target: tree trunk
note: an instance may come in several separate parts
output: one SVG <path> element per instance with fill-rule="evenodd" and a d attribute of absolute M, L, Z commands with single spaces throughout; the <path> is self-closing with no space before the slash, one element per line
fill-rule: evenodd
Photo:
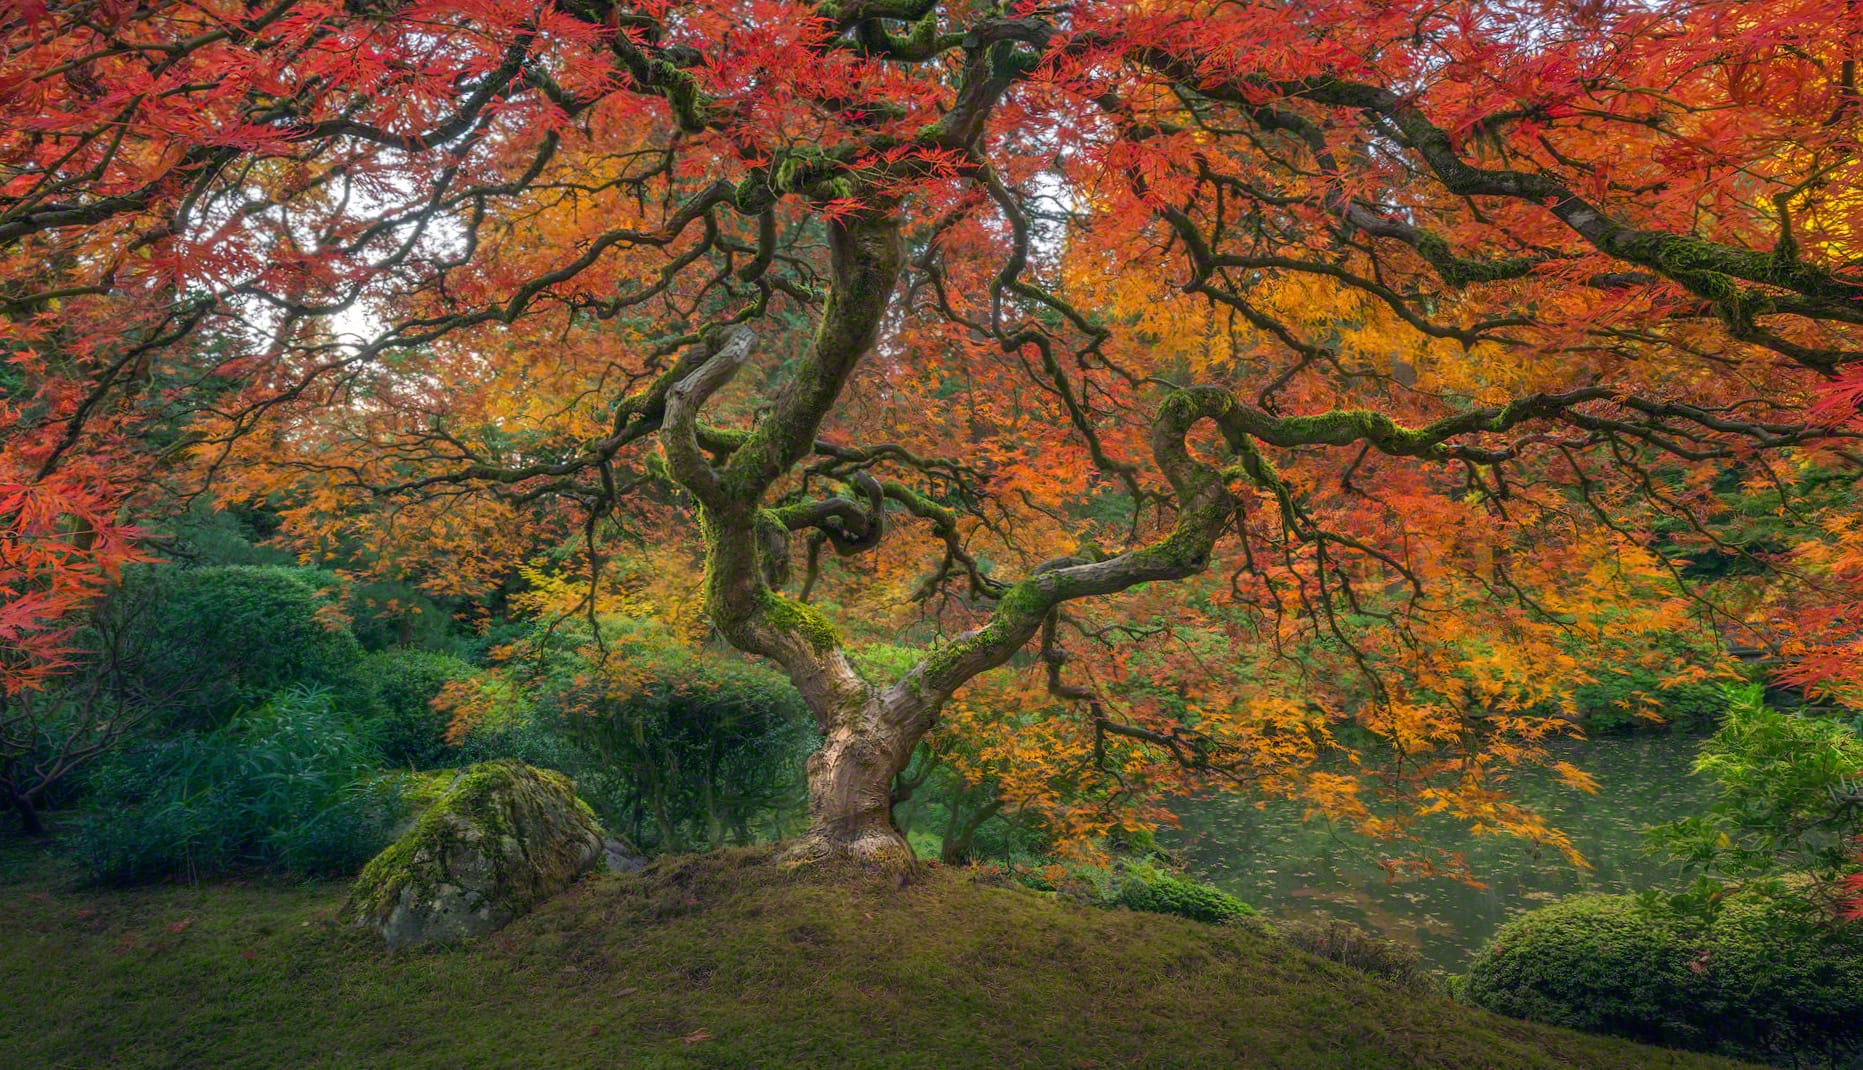
<path fill-rule="evenodd" d="M 46 830 L 38 811 L 31 800 L 23 794 L 15 793 L 13 797 L 14 808 L 19 816 L 23 832 L 26 836 L 37 838 L 45 836 Z"/>
<path fill-rule="evenodd" d="M 960 791 L 953 798 L 950 812 L 952 820 L 949 824 L 941 852 L 941 862 L 948 865 L 958 865 L 970 861 L 973 841 L 978 831 L 1004 807 L 1001 797 L 993 797 L 961 822 L 957 820 L 960 803 L 968 793 Z"/>
<path fill-rule="evenodd" d="M 847 709 L 831 721 L 823 746 L 807 761 L 811 825 L 803 837 L 787 851 L 787 857 L 800 862 L 845 857 L 891 870 L 910 871 L 916 860 L 892 816 L 893 780 L 905 766 L 924 729 L 888 723 L 876 697 L 856 707 Z"/>
<path fill-rule="evenodd" d="M 769 583 L 788 553 L 786 540 L 770 546 L 758 507 L 774 483 L 814 450 L 818 431 L 859 362 L 874 344 L 906 256 L 897 219 L 869 209 L 828 226 L 832 283 L 812 343 L 767 416 L 721 463 L 699 444 L 698 411 L 747 361 L 755 335 L 742 325 L 718 331 L 695 356 L 694 366 L 667 389 L 660 439 L 669 472 L 696 500 L 707 555 L 705 599 L 712 622 L 735 647 L 780 663 L 817 719 L 825 744 L 808 762 L 811 828 L 785 854 L 794 862 L 847 858 L 904 873 L 913 867 L 913 855 L 891 816 L 892 784 L 952 688 L 925 687 L 877 689 L 852 668 L 835 628 L 812 607 L 785 597 Z"/>

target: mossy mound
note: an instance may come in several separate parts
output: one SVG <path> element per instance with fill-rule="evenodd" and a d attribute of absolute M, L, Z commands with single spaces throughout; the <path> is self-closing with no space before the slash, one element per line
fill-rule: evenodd
<path fill-rule="evenodd" d="M 602 861 L 603 833 L 591 810 L 576 797 L 572 783 L 561 774 L 512 761 L 494 761 L 463 769 L 406 833 L 365 867 L 343 912 L 351 922 L 376 929 L 391 947 L 449 943 L 493 932 L 562 890 Z"/>
<path fill-rule="evenodd" d="M 660 860 L 631 875 L 593 874 L 496 934 L 457 951 L 415 955 L 388 952 L 374 934 L 334 921 L 343 888 L 302 883 L 166 884 L 109 892 L 73 887 L 56 872 L 13 871 L 0 849 L 0 1064 L 25 1067 L 404 1070 L 512 1067 L 744 1070 L 794 1067 L 845 1070 L 998 1070 L 1008 1068 L 1188 1070 L 1737 1070 L 1716 1056 L 1665 1051 L 1491 1015 L 1430 994 L 1396 989 L 1238 925 L 1209 926 L 1166 915 L 1091 908 L 958 867 L 927 867 L 907 886 L 848 863 L 785 867 L 766 848 Z"/>

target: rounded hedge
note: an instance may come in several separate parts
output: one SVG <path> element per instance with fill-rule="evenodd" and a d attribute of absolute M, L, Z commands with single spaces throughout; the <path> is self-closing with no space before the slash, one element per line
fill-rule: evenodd
<path fill-rule="evenodd" d="M 1734 1050 L 1754 1057 L 1822 1065 L 1863 1067 L 1863 922 L 1836 929 L 1818 923 L 1818 916 L 1799 899 L 1737 896 L 1716 917 L 1704 955 L 1705 974 L 1713 987 L 1714 1019 Z"/>
<path fill-rule="evenodd" d="M 260 707 L 274 694 L 289 687 L 325 687 L 340 707 L 360 701 L 351 675 L 362 650 L 348 630 L 328 615 L 334 604 L 320 584 L 328 575 L 305 569 L 276 566 L 221 566 L 202 568 L 156 566 L 131 572 L 108 608 L 109 626 L 121 636 L 115 685 L 132 700 L 159 708 L 172 728 L 205 730 L 226 723 L 235 713 Z"/>
<path fill-rule="evenodd" d="M 1591 1032 L 1788 1064 L 1809 1059 L 1823 1065 L 1849 1065 L 1842 1060 L 1863 1053 L 1863 926 L 1822 926 L 1803 901 L 1753 895 L 1735 897 L 1710 920 L 1625 896 L 1578 896 L 1509 921 L 1477 956 L 1460 989 L 1467 1001 L 1491 1011 Z"/>
<path fill-rule="evenodd" d="M 1696 1017 L 1702 988 L 1685 929 L 1674 916 L 1646 911 L 1635 898 L 1624 896 L 1582 896 L 1530 912 L 1504 925 L 1475 959 L 1467 976 L 1465 995 L 1471 1003 L 1496 1012 L 1594 1033 L 1603 1033 L 1674 1046 L 1696 1046 L 1700 1040 Z"/>
<path fill-rule="evenodd" d="M 390 765 L 423 769 L 442 761 L 448 754 L 446 735 L 451 716 L 433 708 L 432 701 L 447 683 L 471 676 L 475 667 L 462 659 L 449 654 L 409 648 L 396 648 L 366 655 L 358 665 L 357 674 L 371 694 L 369 734 Z"/>

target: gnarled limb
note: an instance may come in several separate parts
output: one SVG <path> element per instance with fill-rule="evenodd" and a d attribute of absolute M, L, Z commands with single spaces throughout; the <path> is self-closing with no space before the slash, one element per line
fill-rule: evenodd
<path fill-rule="evenodd" d="M 1226 532 L 1239 502 L 1226 485 L 1230 475 L 1191 457 L 1184 442 L 1193 426 L 1205 419 L 1216 420 L 1248 471 L 1255 447 L 1244 438 L 1232 437 L 1219 419 L 1236 404 L 1226 393 L 1209 389 L 1177 391 L 1166 400 L 1152 428 L 1153 457 L 1172 485 L 1179 508 L 1176 523 L 1166 537 L 1146 546 L 1098 561 L 1056 560 L 1005 590 L 987 622 L 938 649 L 889 689 L 888 694 L 917 699 L 917 706 L 902 701 L 900 711 L 915 714 L 928 729 L 945 700 L 964 682 L 1005 662 L 1032 639 L 1053 610 L 1065 601 L 1119 592 L 1142 583 L 1180 579 L 1204 570 L 1216 541 Z"/>

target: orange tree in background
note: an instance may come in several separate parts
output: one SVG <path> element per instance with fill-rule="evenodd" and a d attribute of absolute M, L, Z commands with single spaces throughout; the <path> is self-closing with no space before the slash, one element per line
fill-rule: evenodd
<path fill-rule="evenodd" d="M 131 545 L 123 519 L 173 494 L 275 495 L 302 545 L 469 589 L 545 545 L 577 544 L 593 576 L 626 537 L 689 546 L 708 625 L 737 648 L 780 663 L 815 714 L 826 742 L 810 764 L 812 826 L 797 855 L 908 859 L 889 812 L 895 775 L 967 681 L 1019 659 L 986 712 L 1007 752 L 976 755 L 1021 796 L 1119 797 L 1225 779 L 1253 783 L 1390 833 L 1363 793 L 1387 788 L 1476 824 L 1559 841 L 1496 790 L 1499 770 L 1537 754 L 1571 685 L 1610 648 L 1634 652 L 1691 621 L 1768 640 L 1766 591 L 1703 592 L 1683 575 L 1686 554 L 1717 553 L 1715 480 L 1789 488 L 1802 470 L 1850 465 L 1846 367 L 1863 355 L 1855 6 L 1826 0 L 1184 2 L 321 0 L 37 3 L 0 15 L 0 307 L 6 344 L 0 474 L 8 686 L 51 658 L 73 599 Z M 856 668 L 847 641 L 858 633 L 918 644 L 908 656 Z M 1806 572 L 1805 598 L 1843 610 L 1844 589 Z M 1088 836 L 1094 814 L 1074 809 L 1054 819 Z"/>

